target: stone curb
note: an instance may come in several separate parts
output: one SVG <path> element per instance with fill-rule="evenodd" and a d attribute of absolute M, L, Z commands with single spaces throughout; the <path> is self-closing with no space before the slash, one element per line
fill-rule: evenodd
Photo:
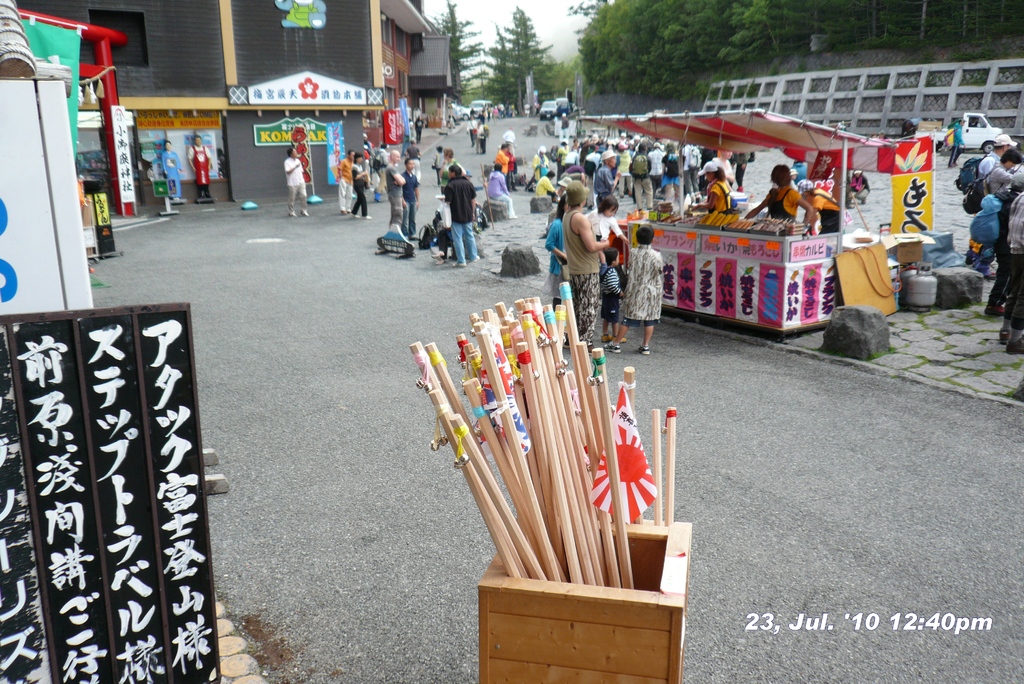
<path fill-rule="evenodd" d="M 234 625 L 231 621 L 225 618 L 226 611 L 224 605 L 219 600 L 216 604 L 217 625 L 221 675 L 220 684 L 267 684 L 266 680 L 260 675 L 260 667 L 256 660 L 246 653 L 248 645 L 244 638 L 236 634 Z"/>
<path fill-rule="evenodd" d="M 742 333 L 719 329 L 694 323 L 704 332 L 757 346 L 772 348 L 839 365 L 846 365 L 878 376 L 898 378 L 926 385 L 934 388 L 967 396 L 992 401 L 1024 410 L 1024 403 L 1010 398 L 981 392 L 930 379 L 912 372 L 887 368 L 865 361 L 836 356 L 787 344 L 751 337 Z M 663 318 L 663 322 L 671 321 L 676 324 L 691 323 L 671 315 Z"/>

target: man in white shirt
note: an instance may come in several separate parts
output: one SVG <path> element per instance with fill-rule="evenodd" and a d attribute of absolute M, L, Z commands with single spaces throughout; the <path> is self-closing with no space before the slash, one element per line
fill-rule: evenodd
<path fill-rule="evenodd" d="M 296 197 L 300 197 L 302 206 L 301 216 L 309 216 L 307 209 L 307 197 L 302 164 L 294 147 L 288 149 L 288 158 L 284 161 L 284 166 L 289 194 L 288 207 L 288 216 L 296 217 L 294 206 Z"/>
<path fill-rule="evenodd" d="M 663 161 L 665 154 L 662 143 L 656 143 L 651 151 L 647 154 L 650 164 L 650 174 L 655 195 L 657 195 L 661 186 L 662 177 L 664 172 Z"/>

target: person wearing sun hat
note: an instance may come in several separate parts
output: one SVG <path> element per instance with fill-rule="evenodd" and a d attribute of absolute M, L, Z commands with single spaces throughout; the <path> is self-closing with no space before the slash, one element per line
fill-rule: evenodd
<path fill-rule="evenodd" d="M 601 154 L 601 165 L 595 174 L 594 187 L 594 192 L 596 196 L 596 203 L 600 203 L 603 199 L 614 192 L 617 183 L 619 179 L 619 175 L 616 170 L 618 158 L 615 152 L 611 150 L 607 150 Z"/>
<path fill-rule="evenodd" d="M 731 199 L 730 190 L 726 178 L 725 172 L 721 167 L 717 159 L 707 162 L 701 170 L 701 175 L 705 176 L 707 183 L 707 197 L 706 201 L 692 206 L 693 209 L 704 209 L 710 212 L 725 212 L 731 208 Z"/>
<path fill-rule="evenodd" d="M 572 181 L 566 189 L 566 212 L 562 221 L 567 262 L 565 269 L 572 289 L 575 316 L 580 339 L 588 344 L 592 344 L 596 322 L 601 302 L 600 281 L 600 252 L 610 246 L 610 241 L 597 239 L 593 226 L 581 210 L 587 196 L 587 190 L 580 181 Z"/>

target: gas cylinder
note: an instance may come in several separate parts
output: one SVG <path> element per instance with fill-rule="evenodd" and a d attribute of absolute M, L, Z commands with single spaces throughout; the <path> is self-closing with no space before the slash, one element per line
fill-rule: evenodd
<path fill-rule="evenodd" d="M 894 278 L 893 286 L 896 293 L 897 303 L 898 308 L 904 309 L 908 308 L 909 281 L 917 276 L 918 271 L 916 265 L 910 265 L 902 270 L 899 269 L 898 263 L 895 269 L 897 274 Z"/>
<path fill-rule="evenodd" d="M 931 273 L 931 263 L 921 263 L 915 274 L 911 278 L 904 277 L 904 289 L 906 293 L 906 306 L 913 311 L 928 311 L 935 305 L 937 290 L 937 278 Z"/>

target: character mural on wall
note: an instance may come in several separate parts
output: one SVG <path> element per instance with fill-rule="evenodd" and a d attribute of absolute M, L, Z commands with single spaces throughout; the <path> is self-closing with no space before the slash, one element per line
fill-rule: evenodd
<path fill-rule="evenodd" d="M 282 20 L 282 26 L 286 28 L 302 28 L 323 29 L 326 23 L 326 3 L 322 0 L 274 0 L 277 8 L 283 11 L 288 11 L 286 18 Z"/>

